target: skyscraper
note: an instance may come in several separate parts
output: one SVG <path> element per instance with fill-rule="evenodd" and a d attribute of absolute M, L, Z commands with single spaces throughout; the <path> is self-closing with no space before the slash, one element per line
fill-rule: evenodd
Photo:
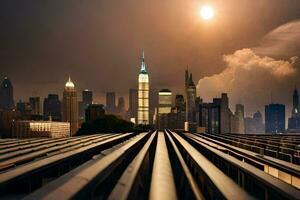
<path fill-rule="evenodd" d="M 270 104 L 265 106 L 265 123 L 266 133 L 284 133 L 285 131 L 285 105 L 281 104 Z"/>
<path fill-rule="evenodd" d="M 148 74 L 146 70 L 145 59 L 144 54 L 144 50 L 142 53 L 142 59 L 140 71 L 138 79 L 138 119 L 137 123 L 146 125 L 149 124 L 149 78 Z"/>
<path fill-rule="evenodd" d="M 288 128 L 289 132 L 300 132 L 300 121 L 299 104 L 299 97 L 297 89 L 295 89 L 293 95 L 293 105 L 292 114 L 290 118 L 288 120 Z"/>
<path fill-rule="evenodd" d="M 0 109 L 2 109 L 9 110 L 14 108 L 13 92 L 13 88 L 12 84 L 8 78 L 6 76 L 0 86 Z"/>
<path fill-rule="evenodd" d="M 69 122 L 70 124 L 70 132 L 71 136 L 75 135 L 77 131 L 78 127 L 78 109 L 77 94 L 75 90 L 75 86 L 70 77 L 69 78 L 69 79 L 65 86 L 63 94 L 63 121 L 65 122 Z"/>
<path fill-rule="evenodd" d="M 186 119 L 187 125 L 186 129 L 187 129 L 190 131 L 195 130 L 196 122 L 196 87 L 193 80 L 192 76 L 192 72 L 190 75 L 187 69 L 186 71 L 185 74 L 185 81 L 186 99 Z"/>
<path fill-rule="evenodd" d="M 107 114 L 115 114 L 116 110 L 116 97 L 115 92 L 107 92 L 106 95 L 106 110 Z"/>
<path fill-rule="evenodd" d="M 45 117 L 47 117 L 51 116 L 53 121 L 61 121 L 62 119 L 62 104 L 60 100 L 59 101 L 59 96 L 56 94 L 49 94 L 47 98 L 44 99 L 43 108 L 43 113 Z"/>
<path fill-rule="evenodd" d="M 35 115 L 39 115 L 40 113 L 40 97 L 30 97 L 29 100 L 29 102 L 31 106 L 32 110 L 32 114 Z"/>

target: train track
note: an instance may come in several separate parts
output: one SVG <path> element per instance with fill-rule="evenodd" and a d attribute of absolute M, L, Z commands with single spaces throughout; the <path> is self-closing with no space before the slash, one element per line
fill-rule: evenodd
<path fill-rule="evenodd" d="M 112 200 L 133 199 L 242 199 L 300 199 L 300 190 L 292 184 L 266 173 L 261 167 L 267 165 L 264 159 L 238 148 L 204 134 L 178 133 L 168 130 L 163 131 L 154 131 L 146 133 L 100 134 L 56 140 L 50 140 L 40 139 L 24 141 L 10 140 L 0 142 L 0 183 L 0 194 L 2 198 L 29 199 L 108 199 Z M 297 168 L 291 168 L 295 177 L 297 178 Z M 284 165 L 280 160 L 281 167 L 288 168 L 289 164 Z M 14 145 L 15 141 L 19 145 Z"/>

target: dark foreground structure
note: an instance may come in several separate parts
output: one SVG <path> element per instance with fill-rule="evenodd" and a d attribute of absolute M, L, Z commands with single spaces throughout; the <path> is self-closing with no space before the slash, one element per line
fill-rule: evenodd
<path fill-rule="evenodd" d="M 57 200 L 70 199 L 162 199 L 235 199 L 300 199 L 300 165 L 299 153 L 300 135 L 220 135 L 189 133 L 177 133 L 167 130 L 163 132 L 108 134 L 99 134 L 59 139 L 32 139 L 20 140 L 10 139 L 0 140 L 0 199 L 53 199 Z"/>

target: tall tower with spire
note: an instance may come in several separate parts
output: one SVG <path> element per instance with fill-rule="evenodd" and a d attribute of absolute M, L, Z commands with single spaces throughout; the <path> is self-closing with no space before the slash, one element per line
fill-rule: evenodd
<path fill-rule="evenodd" d="M 185 127 L 191 131 L 193 130 L 196 123 L 196 87 L 193 80 L 192 73 L 190 74 L 189 75 L 188 68 L 185 72 L 185 81 L 186 99 L 186 121 L 188 125 L 188 127 Z"/>
<path fill-rule="evenodd" d="M 144 51 L 142 51 L 142 56 L 141 61 L 140 72 L 138 78 L 138 111 L 137 124 L 149 125 L 149 77 L 146 68 Z"/>
<path fill-rule="evenodd" d="M 78 108 L 77 95 L 74 84 L 69 75 L 69 78 L 65 86 L 63 94 L 63 121 L 71 123 L 70 124 L 70 134 L 71 136 L 75 135 L 78 129 Z"/>

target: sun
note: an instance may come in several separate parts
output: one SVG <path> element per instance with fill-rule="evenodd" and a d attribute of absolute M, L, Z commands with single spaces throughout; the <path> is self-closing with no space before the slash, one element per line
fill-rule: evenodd
<path fill-rule="evenodd" d="M 204 5 L 206 6 L 202 6 L 200 10 L 200 14 L 202 18 L 202 19 L 207 20 L 211 20 L 214 16 L 214 11 L 212 7 L 208 5 Z"/>

